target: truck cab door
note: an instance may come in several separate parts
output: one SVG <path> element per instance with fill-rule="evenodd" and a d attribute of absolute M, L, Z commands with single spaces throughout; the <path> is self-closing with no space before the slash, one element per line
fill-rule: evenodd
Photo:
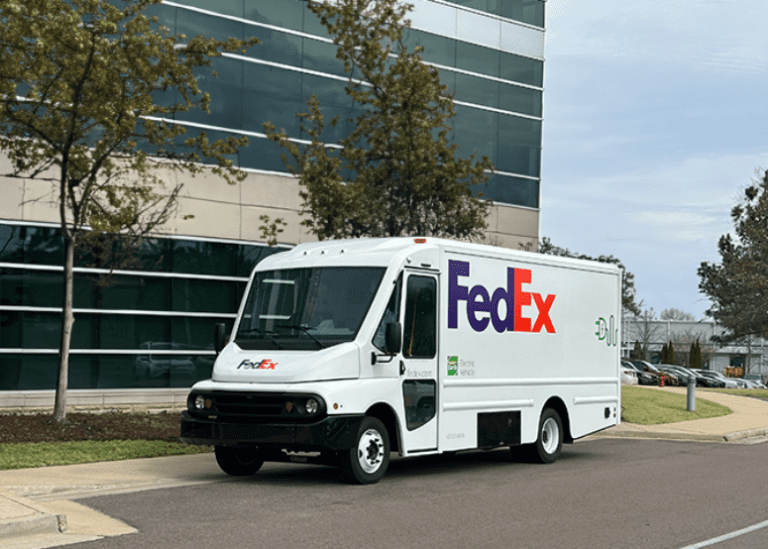
<path fill-rule="evenodd" d="M 404 420 L 403 438 L 404 455 L 423 453 L 437 450 L 437 413 L 438 393 L 437 378 L 438 322 L 438 277 L 430 273 L 406 272 L 400 321 L 403 327 L 401 356 L 399 358 L 399 369 L 402 391 L 402 403 L 401 416 Z"/>

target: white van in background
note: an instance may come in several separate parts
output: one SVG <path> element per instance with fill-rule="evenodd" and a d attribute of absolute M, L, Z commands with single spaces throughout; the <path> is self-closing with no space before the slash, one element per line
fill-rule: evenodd
<path fill-rule="evenodd" d="M 616 266 L 433 238 L 384 238 L 308 243 L 267 258 L 253 272 L 228 343 L 224 345 L 223 325 L 217 326 L 217 357 L 211 378 L 193 385 L 182 420 L 181 437 L 188 443 L 214 445 L 218 465 L 230 475 L 253 475 L 265 461 L 305 461 L 338 464 L 346 480 L 361 484 L 377 482 L 386 472 L 391 450 L 409 456 L 518 445 L 535 460 L 548 464 L 557 460 L 563 444 L 620 423 L 620 356 L 621 272 Z"/>

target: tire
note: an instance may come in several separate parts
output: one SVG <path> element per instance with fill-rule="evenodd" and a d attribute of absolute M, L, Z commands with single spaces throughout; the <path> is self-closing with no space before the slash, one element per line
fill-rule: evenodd
<path fill-rule="evenodd" d="M 540 419 L 536 443 L 530 445 L 525 448 L 527 452 L 529 460 L 536 463 L 549 464 L 554 463 L 558 458 L 562 450 L 563 438 L 563 430 L 562 421 L 558 413 L 553 409 L 549 408 L 545 408 Z"/>
<path fill-rule="evenodd" d="M 257 448 L 236 448 L 220 446 L 215 446 L 215 456 L 218 464 L 222 471 L 231 476 L 249 476 L 254 474 L 260 469 L 264 462 Z"/>
<path fill-rule="evenodd" d="M 340 467 L 342 475 L 347 482 L 354 484 L 370 484 L 378 482 L 384 475 L 388 466 L 390 454 L 390 443 L 388 433 L 384 425 L 379 419 L 372 417 L 365 417 L 361 423 L 357 434 L 355 447 L 340 454 Z"/>

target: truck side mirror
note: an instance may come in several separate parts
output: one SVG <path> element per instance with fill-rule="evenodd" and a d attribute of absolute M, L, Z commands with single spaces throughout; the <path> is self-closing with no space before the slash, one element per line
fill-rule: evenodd
<path fill-rule="evenodd" d="M 402 344 L 402 325 L 398 322 L 391 322 L 386 324 L 385 335 L 385 353 L 389 355 L 394 355 L 400 352 Z"/>
<path fill-rule="evenodd" d="M 214 348 L 217 356 L 224 347 L 226 343 L 226 328 L 224 323 L 216 323 L 214 331 Z"/>

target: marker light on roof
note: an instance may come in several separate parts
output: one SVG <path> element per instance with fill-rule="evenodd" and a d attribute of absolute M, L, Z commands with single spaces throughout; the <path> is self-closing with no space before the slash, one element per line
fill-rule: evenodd
<path fill-rule="evenodd" d="M 415 243 L 420 244 L 426 243 L 426 238 L 417 238 L 413 240 Z"/>

